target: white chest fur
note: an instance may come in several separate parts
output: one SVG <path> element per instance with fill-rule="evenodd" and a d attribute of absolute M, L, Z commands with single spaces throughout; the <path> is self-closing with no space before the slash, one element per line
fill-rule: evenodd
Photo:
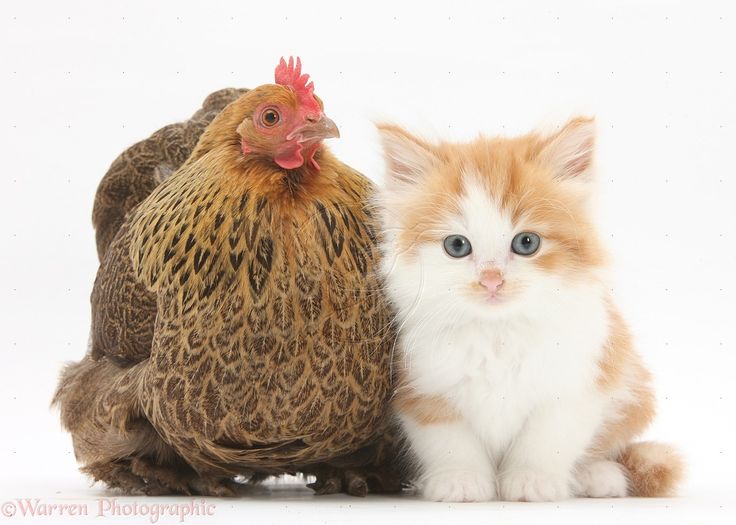
<path fill-rule="evenodd" d="M 402 340 L 407 377 L 415 392 L 425 395 L 440 395 L 451 403 L 483 441 L 491 458 L 498 462 L 531 413 L 558 399 L 562 402 L 590 402 L 596 395 L 594 385 L 598 369 L 598 362 L 608 330 L 606 307 L 598 290 L 582 286 L 561 292 L 544 308 L 525 308 L 524 314 L 495 320 L 467 319 L 418 327 L 417 332 L 407 325 Z"/>

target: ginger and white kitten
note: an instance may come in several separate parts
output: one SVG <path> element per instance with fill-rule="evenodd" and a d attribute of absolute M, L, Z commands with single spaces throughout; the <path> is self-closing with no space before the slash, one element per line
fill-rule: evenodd
<path fill-rule="evenodd" d="M 379 125 L 388 167 L 387 183 L 376 198 L 383 224 L 383 270 L 388 294 L 397 311 L 400 334 L 396 361 L 400 382 L 393 405 L 420 472 L 416 482 L 426 499 L 446 501 L 548 501 L 574 496 L 613 497 L 630 495 L 657 496 L 671 494 L 683 473 L 681 459 L 670 447 L 656 443 L 631 443 L 650 423 L 655 411 L 649 375 L 632 346 L 628 329 L 613 304 L 602 274 L 606 259 L 586 210 L 591 187 L 595 132 L 593 120 L 577 118 L 551 136 L 532 134 L 516 138 L 479 139 L 467 144 L 429 144 L 392 125 Z"/>

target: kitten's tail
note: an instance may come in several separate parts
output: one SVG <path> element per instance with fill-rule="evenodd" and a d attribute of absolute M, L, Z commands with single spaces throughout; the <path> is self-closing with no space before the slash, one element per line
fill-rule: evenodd
<path fill-rule="evenodd" d="M 628 470 L 630 476 L 632 496 L 649 497 L 664 497 L 674 495 L 675 490 L 683 478 L 685 467 L 683 457 L 672 447 L 663 443 L 648 441 L 632 443 L 623 451 L 618 461 Z"/>

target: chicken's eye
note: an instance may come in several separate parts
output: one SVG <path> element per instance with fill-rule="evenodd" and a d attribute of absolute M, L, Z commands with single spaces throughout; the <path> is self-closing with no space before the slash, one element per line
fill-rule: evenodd
<path fill-rule="evenodd" d="M 268 108 L 261 113 L 261 122 L 264 126 L 269 127 L 273 127 L 279 122 L 280 118 L 278 111 L 272 108 Z"/>

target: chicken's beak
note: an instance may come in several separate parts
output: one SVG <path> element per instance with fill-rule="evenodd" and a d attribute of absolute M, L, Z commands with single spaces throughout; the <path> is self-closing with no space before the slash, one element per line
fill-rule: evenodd
<path fill-rule="evenodd" d="M 341 136 L 335 123 L 329 118 L 323 114 L 315 120 L 311 120 L 294 130 L 287 136 L 287 140 L 295 140 L 300 143 L 311 142 L 317 142 L 329 138 L 337 138 Z"/>

